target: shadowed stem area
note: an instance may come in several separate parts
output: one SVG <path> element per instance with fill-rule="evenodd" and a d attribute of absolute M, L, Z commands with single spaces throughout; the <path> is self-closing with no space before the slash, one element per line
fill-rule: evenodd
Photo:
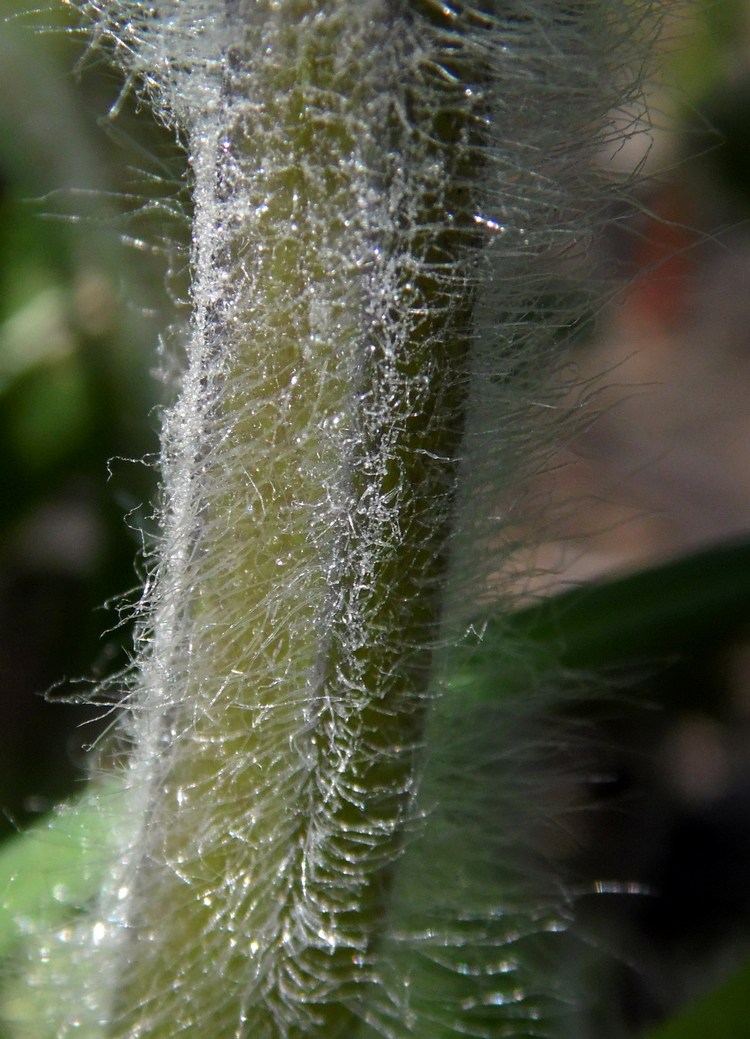
<path fill-rule="evenodd" d="M 286 2 L 226 5 L 221 68 L 209 68 L 183 109 L 195 185 L 194 322 L 188 371 L 180 400 L 166 420 L 165 457 L 168 509 L 151 653 L 144 666 L 144 708 L 152 717 L 132 771 L 150 766 L 148 822 L 132 856 L 125 936 L 120 943 L 121 980 L 108 1034 L 166 1039 L 183 1033 L 261 1038 L 354 1035 L 366 1001 L 392 871 L 414 793 L 414 767 L 437 630 L 468 378 L 472 293 L 471 266 L 476 237 L 471 194 L 480 170 L 481 62 L 461 50 L 462 16 L 432 4 Z"/>

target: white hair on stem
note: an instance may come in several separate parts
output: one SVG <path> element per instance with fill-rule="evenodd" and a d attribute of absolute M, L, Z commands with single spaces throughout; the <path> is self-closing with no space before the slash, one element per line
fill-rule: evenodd
<path fill-rule="evenodd" d="M 166 1039 L 184 1035 L 270 1039 L 528 1035 L 552 1011 L 555 980 L 534 978 L 524 960 L 530 937 L 558 927 L 560 907 L 536 894 L 516 906 L 497 776 L 508 738 L 496 730 L 506 711 L 441 678 L 437 647 L 451 643 L 477 592 L 493 530 L 484 518 L 546 435 L 532 402 L 561 336 L 595 300 L 584 255 L 612 193 L 593 163 L 617 107 L 637 96 L 643 56 L 662 5 L 653 0 L 500 0 L 466 3 L 425 0 L 92 0 L 77 4 L 93 33 L 141 83 L 161 118 L 178 127 L 186 142 L 194 190 L 192 318 L 182 390 L 164 419 L 162 535 L 143 608 L 138 680 L 125 723 L 133 747 L 118 815 L 122 852 L 92 924 L 83 925 L 75 942 L 84 992 L 54 1008 L 55 1034 Z"/>

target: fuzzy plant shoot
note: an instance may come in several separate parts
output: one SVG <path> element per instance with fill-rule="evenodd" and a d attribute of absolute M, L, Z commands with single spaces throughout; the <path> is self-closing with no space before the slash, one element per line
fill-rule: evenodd
<path fill-rule="evenodd" d="M 506 712 L 445 677 L 446 648 L 459 645 L 468 618 L 481 617 L 482 580 L 502 563 L 503 519 L 491 519 L 549 433 L 540 395 L 564 334 L 597 302 L 586 251 L 614 195 L 594 156 L 615 134 L 616 111 L 638 103 L 640 71 L 663 4 L 653 0 L 494 0 L 446 3 L 428 0 L 84 0 L 74 5 L 95 47 L 106 48 L 186 145 L 193 193 L 191 320 L 181 387 L 163 422 L 161 533 L 142 607 L 138 664 L 120 731 L 129 748 L 120 794 L 101 794 L 117 823 L 117 847 L 95 915 L 65 936 L 66 951 L 29 970 L 30 985 L 59 987 L 43 1034 L 91 1039 L 336 1039 L 438 1039 L 552 1034 L 556 1010 L 568 997 L 540 972 L 537 944 L 559 919 L 541 884 L 517 902 L 507 848 L 513 843 L 495 766 L 507 749 Z"/>

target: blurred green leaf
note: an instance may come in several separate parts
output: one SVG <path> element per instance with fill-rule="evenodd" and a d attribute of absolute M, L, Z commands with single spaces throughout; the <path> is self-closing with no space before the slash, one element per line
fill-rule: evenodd
<path fill-rule="evenodd" d="M 583 585 L 519 611 L 509 618 L 492 619 L 483 629 L 473 654 L 473 663 L 485 673 L 507 662 L 507 644 L 526 643 L 534 653 L 537 664 L 579 669 L 607 667 L 624 662 L 660 662 L 726 636 L 750 619 L 750 542 L 718 546 L 663 565 L 600 584 Z"/>
<path fill-rule="evenodd" d="M 688 33 L 681 38 L 680 46 L 674 50 L 671 62 L 673 77 L 679 85 L 678 96 L 682 101 L 683 107 L 689 110 L 692 106 L 701 101 L 714 86 L 725 77 L 728 69 L 728 59 L 743 41 L 747 12 L 746 0 L 694 0 L 685 13 L 693 16 Z"/>
<path fill-rule="evenodd" d="M 107 817 L 97 802 L 104 795 L 101 789 L 92 787 L 77 802 L 62 807 L 35 826 L 11 839 L 0 847 L 0 959 L 8 956 L 27 930 L 56 926 L 94 897 L 103 879 L 111 837 Z"/>
<path fill-rule="evenodd" d="M 642 1039 L 750 1039 L 750 964 L 749 962 L 717 987 L 664 1024 L 648 1032 Z"/>

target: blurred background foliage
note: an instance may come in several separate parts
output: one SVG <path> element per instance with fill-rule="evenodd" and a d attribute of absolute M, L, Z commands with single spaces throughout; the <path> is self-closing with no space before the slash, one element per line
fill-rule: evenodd
<path fill-rule="evenodd" d="M 158 339 L 174 316 L 173 299 L 184 291 L 179 272 L 187 224 L 181 212 L 184 159 L 174 140 L 147 117 L 137 117 L 132 91 L 121 96 L 122 84 L 99 55 L 86 55 L 81 38 L 66 32 L 72 14 L 60 4 L 30 17 L 26 1 L 0 0 L 0 535 L 0 834 L 9 834 L 69 792 L 81 778 L 82 752 L 106 723 L 101 710 L 61 704 L 125 667 L 132 643 L 127 604 L 138 598 L 138 558 L 154 495 L 158 416 L 153 411 L 162 389 L 153 377 Z"/>
<path fill-rule="evenodd" d="M 630 286 L 598 320 L 596 336 L 574 348 L 584 381 L 609 372 L 598 398 L 603 416 L 562 450 L 559 464 L 528 493 L 544 504 L 544 528 L 528 530 L 535 554 L 515 561 L 529 603 L 515 621 L 538 648 L 537 674 L 547 666 L 587 670 L 587 680 L 544 725 L 588 734 L 562 743 L 557 769 L 576 778 L 560 795 L 561 815 L 544 835 L 542 851 L 568 883 L 571 923 L 567 961 L 572 987 L 585 994 L 570 1039 L 626 1039 L 651 1032 L 653 1039 L 750 1037 L 746 992 L 750 955 L 750 549 L 750 310 L 750 5 L 747 0 L 692 0 L 674 5 L 659 50 L 672 91 L 659 87 L 649 98 L 659 128 L 646 148 L 638 134 L 617 158 L 622 167 L 646 169 L 636 217 L 613 214 L 612 229 L 597 248 Z M 13 835 L 82 787 L 85 751 L 109 725 L 106 708 L 81 705 L 99 683 L 116 701 L 132 647 L 130 612 L 143 579 L 142 549 L 152 530 L 159 403 L 170 392 L 163 372 L 173 370 L 186 309 L 189 208 L 184 157 L 174 137 L 153 123 L 100 55 L 87 53 L 63 3 L 28 16 L 29 0 L 0 0 L 0 202 L 0 840 L 0 875 L 13 876 L 11 911 L 61 912 L 40 886 L 38 862 Z M 496 696 L 517 681 L 489 643 L 480 678 Z M 88 843 L 63 827 L 57 869 L 78 873 Z M 0 955 L 7 949 L 6 920 L 0 915 Z"/>

